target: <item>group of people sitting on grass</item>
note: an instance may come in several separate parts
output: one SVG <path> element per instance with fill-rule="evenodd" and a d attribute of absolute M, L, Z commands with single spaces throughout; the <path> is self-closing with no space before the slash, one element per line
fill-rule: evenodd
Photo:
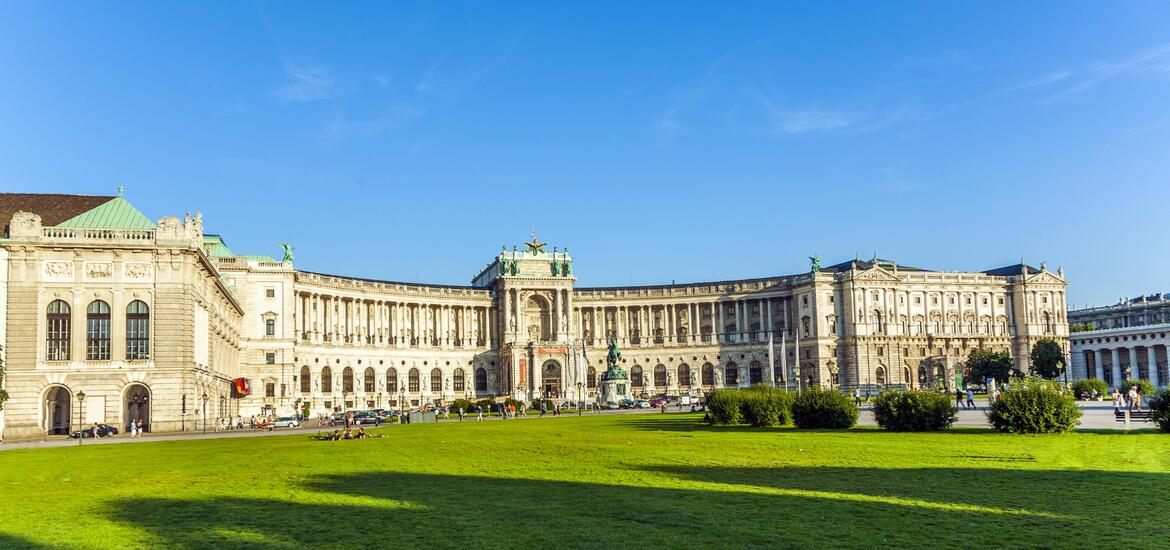
<path fill-rule="evenodd" d="M 357 439 L 365 439 L 369 437 L 364 428 L 360 427 L 355 430 L 347 427 L 344 431 L 340 430 L 335 430 L 327 435 L 326 439 L 333 441 Z"/>

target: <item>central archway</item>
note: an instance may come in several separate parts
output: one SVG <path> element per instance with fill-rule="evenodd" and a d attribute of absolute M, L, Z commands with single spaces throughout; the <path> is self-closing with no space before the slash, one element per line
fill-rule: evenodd
<path fill-rule="evenodd" d="M 556 360 L 547 360 L 541 368 L 542 394 L 545 398 L 560 398 L 562 387 L 561 372 L 561 365 Z"/>
<path fill-rule="evenodd" d="M 44 403 L 44 428 L 49 435 L 69 435 L 72 418 L 72 394 L 65 386 L 54 385 L 45 392 Z"/>
<path fill-rule="evenodd" d="M 129 431 L 130 423 L 138 420 L 142 420 L 142 430 L 149 432 L 150 418 L 150 391 L 146 386 L 140 383 L 133 383 L 128 385 L 124 393 L 124 409 L 123 428 Z"/>
<path fill-rule="evenodd" d="M 535 341 L 546 341 L 551 339 L 551 328 L 552 320 L 550 315 L 551 307 L 544 297 L 535 293 L 526 300 L 524 309 L 525 323 L 528 333 L 529 339 Z"/>

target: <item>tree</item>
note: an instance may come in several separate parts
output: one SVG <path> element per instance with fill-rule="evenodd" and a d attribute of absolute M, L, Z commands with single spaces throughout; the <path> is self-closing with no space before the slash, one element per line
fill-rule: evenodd
<path fill-rule="evenodd" d="M 1046 338 L 1038 341 L 1032 349 L 1030 356 L 1032 371 L 1042 377 L 1050 380 L 1058 378 L 1063 374 L 1066 363 L 1063 350 L 1059 344 L 1052 339 Z"/>
<path fill-rule="evenodd" d="M 4 405 L 8 398 L 8 395 L 5 389 L 5 375 L 3 357 L 3 347 L 0 345 L 0 410 L 2 410 Z"/>
<path fill-rule="evenodd" d="M 999 383 L 1005 383 L 1014 375 L 1020 375 L 1019 371 L 1015 368 L 1013 360 L 1007 352 L 996 352 L 979 348 L 971 351 L 966 362 L 966 367 L 970 377 L 969 382 L 982 383 L 990 378 L 995 380 Z"/>

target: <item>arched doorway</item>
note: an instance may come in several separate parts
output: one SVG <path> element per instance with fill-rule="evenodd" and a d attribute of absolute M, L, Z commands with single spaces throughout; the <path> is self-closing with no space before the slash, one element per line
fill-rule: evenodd
<path fill-rule="evenodd" d="M 550 360 L 545 362 L 541 369 L 543 394 L 544 398 L 557 398 L 561 396 L 562 385 L 561 380 L 561 365 L 556 361 Z"/>
<path fill-rule="evenodd" d="M 876 384 L 880 387 L 885 387 L 887 383 L 886 376 L 886 370 L 880 366 L 875 369 L 875 380 Z"/>
<path fill-rule="evenodd" d="M 551 339 L 550 330 L 552 322 L 550 315 L 551 308 L 546 300 L 541 295 L 531 295 L 525 303 L 524 312 L 526 328 L 528 332 L 529 339 L 535 341 L 543 341 Z"/>
<path fill-rule="evenodd" d="M 130 423 L 141 419 L 143 431 L 149 432 L 150 418 L 150 394 L 149 390 L 145 385 L 138 383 L 132 383 L 126 389 L 124 395 L 124 410 L 123 427 L 129 431 Z"/>
<path fill-rule="evenodd" d="M 51 387 L 45 392 L 44 405 L 44 428 L 49 435 L 69 435 L 72 419 L 72 393 L 63 386 L 56 385 Z"/>

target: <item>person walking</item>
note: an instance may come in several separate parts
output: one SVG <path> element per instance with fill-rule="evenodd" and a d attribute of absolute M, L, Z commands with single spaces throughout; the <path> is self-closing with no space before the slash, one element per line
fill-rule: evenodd
<path fill-rule="evenodd" d="M 1140 386 L 1134 384 L 1133 389 L 1132 407 L 1138 411 L 1142 411 L 1142 403 L 1143 397 Z"/>
<path fill-rule="evenodd" d="M 1115 387 L 1112 394 L 1112 398 L 1114 409 L 1115 415 L 1120 414 L 1121 412 L 1122 396 L 1120 390 L 1116 387 Z"/>
<path fill-rule="evenodd" d="M 144 424 L 142 418 L 138 418 L 136 422 L 136 426 L 137 438 L 141 438 L 144 431 Z"/>
<path fill-rule="evenodd" d="M 967 396 L 967 407 L 970 409 L 976 409 L 974 398 L 974 392 L 972 388 L 968 387 L 966 392 Z"/>
<path fill-rule="evenodd" d="M 482 405 L 477 404 L 476 407 L 477 414 L 477 418 L 476 421 L 482 421 L 483 419 L 483 410 Z"/>
<path fill-rule="evenodd" d="M 956 407 L 957 409 L 961 409 L 965 408 L 963 401 L 963 394 L 962 390 L 957 388 L 955 393 Z"/>
<path fill-rule="evenodd" d="M 540 417 L 544 417 L 547 411 L 547 405 L 545 401 L 541 400 L 540 405 Z"/>
<path fill-rule="evenodd" d="M 136 425 L 134 419 L 130 419 L 128 429 L 129 433 L 129 437 L 133 439 L 136 437 Z"/>
<path fill-rule="evenodd" d="M 1127 399 L 1128 409 L 1133 412 L 1137 399 L 1137 386 L 1132 384 L 1128 391 Z"/>
<path fill-rule="evenodd" d="M 852 390 L 853 397 L 855 402 L 855 406 L 860 407 L 861 405 L 861 398 L 859 389 L 856 388 Z"/>

